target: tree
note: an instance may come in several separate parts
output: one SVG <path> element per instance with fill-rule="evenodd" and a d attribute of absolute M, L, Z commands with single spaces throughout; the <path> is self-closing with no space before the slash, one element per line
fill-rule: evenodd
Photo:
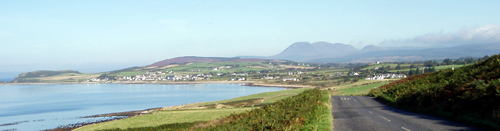
<path fill-rule="evenodd" d="M 349 77 L 345 77 L 344 80 L 344 82 L 346 82 L 350 81 L 350 78 Z"/>
<path fill-rule="evenodd" d="M 448 58 L 444 60 L 443 63 L 443 64 L 448 65 L 454 64 L 451 62 L 454 62 L 450 59 Z"/>

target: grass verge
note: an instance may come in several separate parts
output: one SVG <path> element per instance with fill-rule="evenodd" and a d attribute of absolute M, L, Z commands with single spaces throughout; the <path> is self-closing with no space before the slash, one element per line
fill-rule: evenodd
<path fill-rule="evenodd" d="M 225 116 L 227 116 L 233 113 L 239 113 L 253 109 L 254 107 L 249 107 L 246 105 L 244 105 L 245 108 L 217 109 L 196 109 L 182 108 L 182 110 L 164 111 L 157 111 L 151 114 L 137 116 L 120 120 L 113 121 L 91 125 L 89 125 L 76 129 L 76 131 L 98 130 L 111 129 L 117 129 L 122 130 L 130 128 L 131 129 L 140 129 L 143 127 L 160 127 L 162 126 L 170 128 L 172 125 L 176 127 L 180 125 L 186 125 L 184 123 L 192 124 L 193 122 L 202 121 L 210 121 Z M 300 88 L 298 89 L 292 89 L 280 91 L 262 93 L 225 100 L 211 102 L 207 102 L 196 104 L 196 108 L 200 107 L 215 108 L 217 107 L 212 107 L 217 104 L 221 104 L 228 105 L 225 107 L 229 107 L 235 105 L 239 105 L 243 103 L 248 104 L 248 102 L 257 99 L 264 100 L 257 103 L 252 103 L 252 105 L 265 105 L 273 103 L 282 99 L 288 98 L 296 95 L 303 92 L 310 88 Z"/>
<path fill-rule="evenodd" d="M 298 95 L 287 98 L 265 106 L 241 113 L 236 113 L 216 120 L 203 122 L 196 120 L 191 120 L 195 122 L 182 122 L 166 124 L 155 126 L 131 128 L 127 128 L 126 130 L 332 130 L 332 121 L 330 99 L 328 92 L 317 89 L 312 89 L 310 90 L 306 90 Z M 125 129 L 122 128 L 114 128 L 109 130 L 116 131 Z M 212 109 L 214 111 L 227 110 L 229 109 Z M 182 116 L 188 118 L 198 117 L 199 116 Z M 192 114 L 184 111 L 180 111 L 188 114 Z M 242 109 L 252 109 L 250 108 L 241 108 Z M 227 111 L 223 111 L 221 112 L 230 113 Z M 233 108 L 236 110 L 239 108 Z"/>
<path fill-rule="evenodd" d="M 113 121 L 91 125 L 85 126 L 81 128 L 76 129 L 75 131 L 89 131 L 109 129 L 121 129 L 123 130 L 128 128 L 149 127 L 153 127 L 162 125 L 166 124 L 179 123 L 193 122 L 200 121 L 208 121 L 227 116 L 231 114 L 245 112 L 254 108 L 249 107 L 244 108 L 222 109 L 210 109 L 188 110 L 164 111 L 133 117 L 120 120 Z"/>

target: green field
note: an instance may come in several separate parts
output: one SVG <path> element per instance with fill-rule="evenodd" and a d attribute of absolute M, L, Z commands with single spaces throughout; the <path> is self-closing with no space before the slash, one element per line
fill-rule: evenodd
<path fill-rule="evenodd" d="M 362 70 L 370 69 L 374 69 L 376 67 L 380 67 L 378 68 L 390 66 L 392 68 L 390 69 L 395 69 L 397 65 L 398 64 L 386 63 L 382 63 L 380 64 L 370 64 L 370 65 L 366 67 L 361 69 Z M 400 64 L 401 67 L 410 66 L 410 64 Z"/>
<path fill-rule="evenodd" d="M 163 111 L 129 118 L 102 123 L 85 126 L 77 129 L 74 131 L 89 131 L 107 129 L 112 129 L 117 128 L 124 129 L 138 127 L 144 127 L 157 126 L 165 124 L 178 123 L 188 122 L 205 121 L 214 120 L 231 114 L 235 114 L 247 111 L 253 109 L 253 107 L 249 107 L 245 108 L 220 109 L 210 109 L 188 110 Z"/>
<path fill-rule="evenodd" d="M 436 66 L 435 69 L 438 70 L 449 69 L 453 67 L 458 68 L 465 66 L 466 65 L 445 65 L 443 66 Z"/>
<path fill-rule="evenodd" d="M 445 69 L 449 69 L 453 67 L 458 68 L 465 66 L 463 65 L 441 65 L 443 66 L 438 66 L 434 67 L 436 70 L 437 71 Z M 407 72 L 411 70 L 409 69 L 404 69 L 400 70 L 388 70 L 388 72 L 395 72 L 402 71 Z M 411 68 L 414 70 L 416 70 L 416 68 Z"/>
<path fill-rule="evenodd" d="M 390 82 L 380 82 L 382 83 L 378 83 L 366 85 L 355 87 L 343 89 L 339 89 L 340 93 L 347 95 L 364 95 L 368 94 L 370 90 L 375 88 L 378 87 L 379 87 L 388 83 Z"/>
<path fill-rule="evenodd" d="M 257 71 L 264 70 L 267 68 L 250 68 L 246 66 L 260 66 L 265 67 L 268 65 L 266 64 L 255 62 L 203 62 L 201 63 L 197 63 L 189 64 L 171 68 L 165 69 L 168 71 L 172 70 L 173 71 L 183 72 L 198 71 L 202 73 L 216 72 L 225 73 L 236 72 L 240 72 Z M 230 68 L 224 68 L 221 70 L 213 71 L 212 69 L 216 67 L 220 67 L 221 66 L 230 66 Z"/>
<path fill-rule="evenodd" d="M 143 71 L 126 71 L 124 72 L 120 72 L 115 75 L 117 76 L 121 76 L 119 77 L 128 76 L 133 76 L 145 74 L 145 72 Z"/>
<path fill-rule="evenodd" d="M 218 101 L 202 103 L 199 105 L 206 105 L 218 103 L 223 103 L 237 101 L 252 99 L 259 98 L 269 98 L 264 100 L 263 104 L 267 104 L 272 103 L 278 100 L 286 98 L 292 96 L 296 95 L 303 92 L 304 91 L 310 89 L 308 88 L 301 88 L 297 89 L 290 89 L 281 91 L 269 92 L 262 93 L 251 95 L 239 97 L 231 99 Z"/>

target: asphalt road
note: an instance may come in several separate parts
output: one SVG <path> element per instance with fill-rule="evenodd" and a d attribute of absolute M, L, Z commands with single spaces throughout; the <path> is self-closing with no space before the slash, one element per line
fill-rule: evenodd
<path fill-rule="evenodd" d="M 368 131 L 372 130 L 379 131 L 418 131 L 435 130 L 439 131 L 448 130 L 482 130 L 458 123 L 430 116 L 408 112 L 387 106 L 369 97 L 363 96 L 331 96 L 332 106 L 332 110 L 334 121 L 334 131 Z"/>

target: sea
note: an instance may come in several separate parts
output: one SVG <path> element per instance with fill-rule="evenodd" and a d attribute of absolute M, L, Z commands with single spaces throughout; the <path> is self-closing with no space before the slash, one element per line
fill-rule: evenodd
<path fill-rule="evenodd" d="M 109 117 L 97 118 L 83 118 L 83 117 L 101 114 L 141 110 L 169 106 L 181 105 L 191 103 L 221 100 L 265 92 L 277 91 L 284 90 L 284 88 L 272 87 L 258 87 L 244 86 L 240 84 L 103 84 L 94 83 L 90 84 L 38 84 L 16 85 L 0 85 L 0 131 L 9 130 L 39 130 L 52 129 L 78 123 L 91 122 L 114 118 Z"/>

